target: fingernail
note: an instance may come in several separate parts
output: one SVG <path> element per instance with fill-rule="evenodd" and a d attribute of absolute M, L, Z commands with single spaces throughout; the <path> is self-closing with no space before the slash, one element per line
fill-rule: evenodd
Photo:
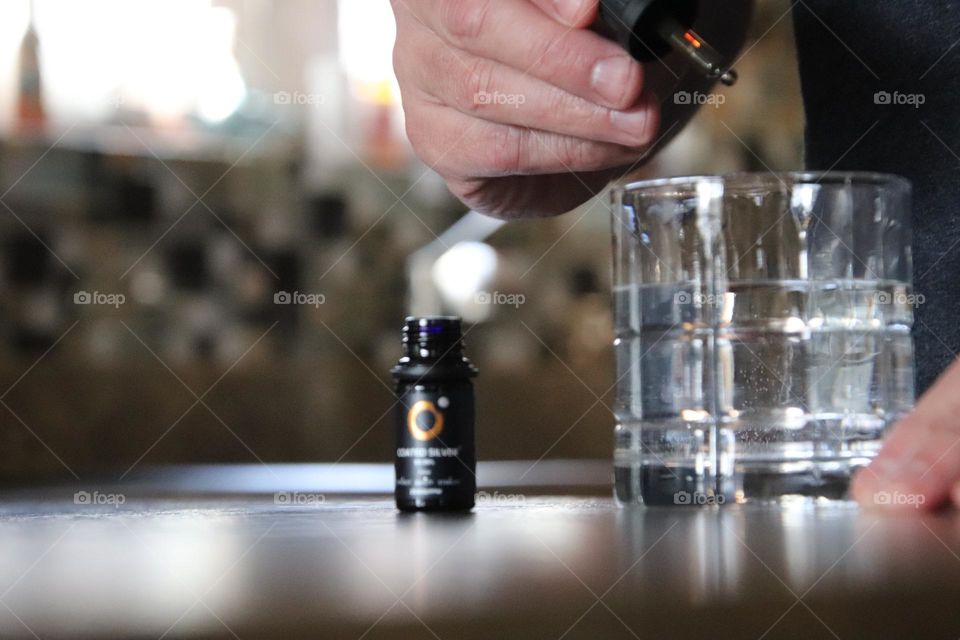
<path fill-rule="evenodd" d="M 566 22 L 571 25 L 575 24 L 579 22 L 582 5 L 581 0 L 554 0 L 555 9 L 558 15 Z"/>
<path fill-rule="evenodd" d="M 610 116 L 611 124 L 629 137 L 629 143 L 636 144 L 645 144 L 649 142 L 651 137 L 651 132 L 649 131 L 650 113 L 648 109 L 643 109 L 630 112 L 614 111 L 610 112 Z"/>
<path fill-rule="evenodd" d="M 626 56 L 617 56 L 602 60 L 594 66 L 591 79 L 593 89 L 601 96 L 612 104 L 619 104 L 623 98 L 633 73 L 634 61 Z"/>

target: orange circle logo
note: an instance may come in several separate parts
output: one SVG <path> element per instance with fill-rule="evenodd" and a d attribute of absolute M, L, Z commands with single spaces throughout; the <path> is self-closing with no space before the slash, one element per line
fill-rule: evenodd
<path fill-rule="evenodd" d="M 410 434 L 418 441 L 429 441 L 436 437 L 442 432 L 444 425 L 444 419 L 443 415 L 432 402 L 422 400 L 417 402 L 409 409 L 407 421 Z M 424 413 L 428 413 L 433 416 L 433 426 L 427 430 L 421 428 L 418 424 L 419 416 Z"/>

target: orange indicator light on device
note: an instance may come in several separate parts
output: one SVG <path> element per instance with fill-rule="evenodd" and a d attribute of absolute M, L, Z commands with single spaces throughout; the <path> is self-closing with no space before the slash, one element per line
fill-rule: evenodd
<path fill-rule="evenodd" d="M 702 44 L 700 40 L 689 31 L 684 33 L 684 37 L 690 44 L 696 48 L 701 48 Z"/>

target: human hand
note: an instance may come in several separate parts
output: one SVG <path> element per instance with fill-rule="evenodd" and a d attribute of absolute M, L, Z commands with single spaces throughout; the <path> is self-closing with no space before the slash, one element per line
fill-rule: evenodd
<path fill-rule="evenodd" d="M 567 212 L 591 197 L 621 168 L 637 161 L 658 133 L 660 108 L 656 99 L 644 92 L 644 68 L 618 45 L 587 29 L 597 16 L 598 0 L 392 0 L 398 26 L 394 61 L 403 96 L 408 135 L 417 154 L 444 178 L 454 195 L 478 211 L 500 217 L 543 216 Z"/>
<path fill-rule="evenodd" d="M 960 506 L 960 385 L 960 361 L 954 363 L 922 397 L 913 411 L 895 425 L 881 451 L 872 463 L 855 476 L 851 489 L 853 497 L 864 506 L 882 506 L 891 508 L 932 510 L 951 500 Z"/>

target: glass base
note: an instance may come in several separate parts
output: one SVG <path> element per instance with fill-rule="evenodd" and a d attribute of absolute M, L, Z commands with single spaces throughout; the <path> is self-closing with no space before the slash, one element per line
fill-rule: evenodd
<path fill-rule="evenodd" d="M 715 444 L 711 442 L 708 429 L 691 429 L 660 423 L 644 428 L 639 425 L 620 425 L 617 429 L 614 465 L 615 497 L 622 505 L 637 504 L 652 506 L 705 506 L 765 502 L 794 502 L 804 499 L 819 501 L 844 501 L 849 499 L 848 490 L 853 475 L 872 460 L 881 446 L 882 423 L 871 422 L 866 430 L 862 421 L 856 421 L 858 428 L 824 429 L 822 420 L 817 428 L 769 430 L 764 441 L 744 437 L 744 433 L 720 429 L 720 441 Z M 692 431 L 702 435 L 692 438 Z"/>
<path fill-rule="evenodd" d="M 774 465 L 765 465 L 749 468 L 738 466 L 733 476 L 715 481 L 713 477 L 699 474 L 691 467 L 669 467 L 661 465 L 619 464 L 614 466 L 615 496 L 620 505 L 668 506 L 720 506 L 727 504 L 793 502 L 804 499 L 816 501 L 845 501 L 850 499 L 848 492 L 850 481 L 855 472 L 869 463 L 869 459 L 862 458 L 855 460 L 849 459 L 782 464 L 779 469 Z"/>

